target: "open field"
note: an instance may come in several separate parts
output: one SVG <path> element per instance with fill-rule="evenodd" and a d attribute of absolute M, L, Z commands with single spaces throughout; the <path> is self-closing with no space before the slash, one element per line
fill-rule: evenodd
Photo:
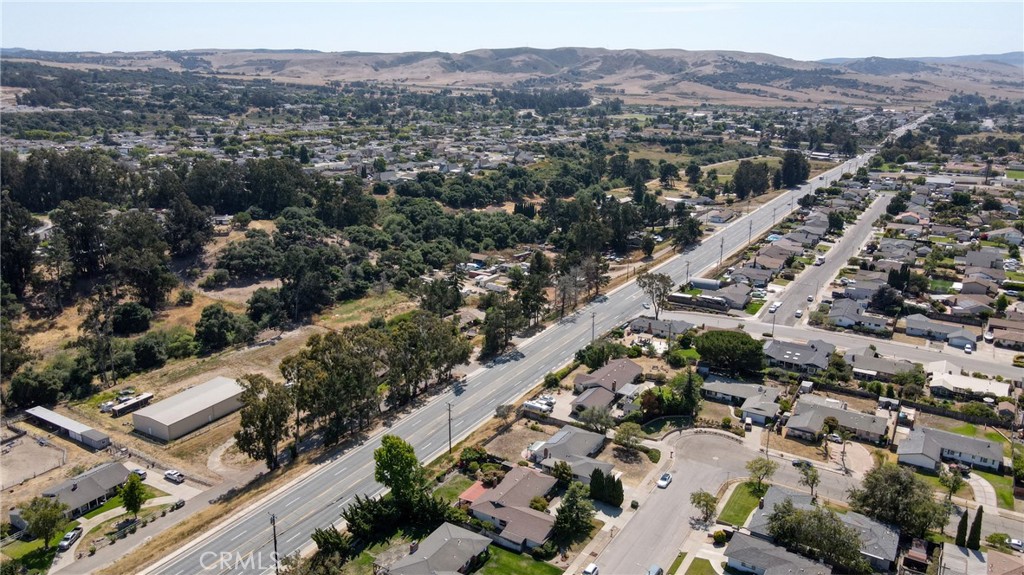
<path fill-rule="evenodd" d="M 406 294 L 395 290 L 391 290 L 381 295 L 369 295 L 360 299 L 339 304 L 323 311 L 318 317 L 315 323 L 328 329 L 339 329 L 346 326 L 366 322 L 375 316 L 380 316 L 386 319 L 415 308 L 416 304 L 410 300 Z"/>

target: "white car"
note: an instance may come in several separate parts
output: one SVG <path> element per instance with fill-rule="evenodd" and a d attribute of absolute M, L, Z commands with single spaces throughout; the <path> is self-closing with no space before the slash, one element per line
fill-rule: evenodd
<path fill-rule="evenodd" d="M 795 317 L 799 318 L 802 317 L 803 313 L 803 310 L 801 309 L 797 309 L 795 312 Z"/>
<path fill-rule="evenodd" d="M 672 481 L 672 475 L 669 473 L 664 473 L 657 482 L 657 488 L 667 488 Z"/>
<path fill-rule="evenodd" d="M 814 296 L 812 295 L 808 295 L 807 297 L 807 301 L 809 302 L 813 302 L 814 300 Z"/>
<path fill-rule="evenodd" d="M 598 575 L 599 573 L 598 566 L 594 563 L 590 563 L 582 572 L 583 575 Z"/>
<path fill-rule="evenodd" d="M 1020 539 L 1010 538 L 1006 538 L 1006 544 L 1015 550 L 1020 551 L 1024 551 L 1024 542 Z"/>
<path fill-rule="evenodd" d="M 646 303 L 643 303 L 643 308 L 646 309 L 650 309 L 652 304 L 644 302 Z"/>
<path fill-rule="evenodd" d="M 76 527 L 64 535 L 58 546 L 59 551 L 67 551 L 74 543 L 82 535 L 83 529 L 82 527 Z"/>
<path fill-rule="evenodd" d="M 182 483 L 186 480 L 184 474 L 179 471 L 175 470 L 167 470 L 164 475 L 167 480 L 177 483 Z"/>
<path fill-rule="evenodd" d="M 964 346 L 964 350 L 965 354 L 971 354 L 973 350 L 973 346 L 969 343 Z"/>

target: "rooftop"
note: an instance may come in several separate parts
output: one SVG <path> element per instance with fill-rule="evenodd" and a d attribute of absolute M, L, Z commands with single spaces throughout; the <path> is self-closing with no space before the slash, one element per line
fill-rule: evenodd
<path fill-rule="evenodd" d="M 148 417 L 162 424 L 170 425 L 187 417 L 242 393 L 242 387 L 233 379 L 225 377 L 215 377 L 214 379 L 188 389 L 168 398 L 137 411 L 137 415 Z"/>

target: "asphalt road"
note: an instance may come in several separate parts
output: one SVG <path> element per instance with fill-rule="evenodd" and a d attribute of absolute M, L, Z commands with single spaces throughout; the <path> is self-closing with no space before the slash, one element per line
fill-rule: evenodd
<path fill-rule="evenodd" d="M 806 322 L 809 312 L 816 308 L 822 297 L 831 297 L 830 282 L 849 259 L 858 253 L 860 247 L 870 235 L 873 229 L 872 225 L 884 212 L 892 196 L 886 193 L 877 197 L 853 225 L 849 226 L 831 249 L 825 254 L 825 261 L 821 266 L 814 265 L 808 266 L 788 285 L 777 299 L 782 304 L 774 314 L 769 314 L 767 305 L 758 313 L 762 320 L 774 319 L 777 324 L 786 325 L 793 325 Z M 798 308 L 804 311 L 802 319 L 795 317 L 795 312 Z M 808 302 L 807 296 L 814 296 L 814 303 Z"/>
<path fill-rule="evenodd" d="M 270 514 L 276 517 L 279 556 L 292 554 L 310 545 L 311 531 L 337 522 L 341 511 L 355 496 L 379 493 L 382 487 L 373 481 L 373 450 L 379 446 L 380 434 L 368 439 L 294 483 L 205 534 L 144 572 L 171 575 L 202 573 L 270 573 L 274 568 Z M 516 400 L 539 383 L 545 374 L 565 364 L 575 352 L 589 342 L 593 328 L 600 334 L 640 314 L 645 296 L 632 282 L 588 305 L 530 339 L 519 343 L 517 355 L 470 373 L 465 388 L 457 393 L 451 389 L 403 416 L 387 433 L 397 434 L 412 444 L 423 461 L 431 460 L 447 449 L 447 402 L 452 402 L 452 431 L 456 442 L 494 415 L 495 406 Z M 718 263 L 720 258 L 745 248 L 749 233 L 756 237 L 771 229 L 774 217 L 782 217 L 796 206 L 796 199 L 851 169 L 855 162 L 865 162 L 867 155 L 828 170 L 822 178 L 786 192 L 746 216 L 741 217 L 702 244 L 656 268 L 657 272 L 670 274 L 676 283 L 682 283 L 689 262 L 689 274 L 696 275 Z"/>
<path fill-rule="evenodd" d="M 651 564 L 656 564 L 665 569 L 671 564 L 680 548 L 693 529 L 690 522 L 692 517 L 699 515 L 689 501 L 690 494 L 700 489 L 715 493 L 721 484 L 731 478 L 748 476 L 744 465 L 760 454 L 729 439 L 710 435 L 681 436 L 676 442 L 676 456 L 669 470 L 673 476 L 673 482 L 665 489 L 654 488 L 651 494 L 625 526 L 611 541 L 596 561 L 602 574 L 623 575 L 644 573 Z M 846 491 L 857 483 L 851 477 L 821 470 L 822 481 L 817 490 L 819 494 L 830 499 L 845 500 Z M 807 489 L 799 486 L 800 473 L 787 460 L 781 462 L 772 482 L 803 491 Z"/>

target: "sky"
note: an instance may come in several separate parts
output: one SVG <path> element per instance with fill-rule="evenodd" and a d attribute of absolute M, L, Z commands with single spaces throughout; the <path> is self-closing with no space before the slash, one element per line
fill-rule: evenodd
<path fill-rule="evenodd" d="M 462 52 L 483 48 L 533 47 L 537 48 L 580 47 L 705 50 L 729 50 L 767 53 L 805 61 L 837 57 L 917 57 L 999 53 L 1024 50 L 1024 3 L 1020 0 L 989 2 L 857 1 L 818 0 L 781 2 L 762 0 L 731 2 L 665 1 L 661 2 L 421 1 L 208 2 L 204 1 L 154 2 L 70 2 L 1 0 L 2 47 L 60 51 L 126 51 L 254 48 L 378 52 L 433 51 Z"/>

